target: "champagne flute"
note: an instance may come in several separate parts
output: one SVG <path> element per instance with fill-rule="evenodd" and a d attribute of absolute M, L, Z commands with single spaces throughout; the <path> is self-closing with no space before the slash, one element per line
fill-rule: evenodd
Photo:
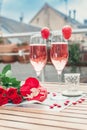
<path fill-rule="evenodd" d="M 41 73 L 41 72 L 43 69 L 46 63 L 47 59 L 47 53 L 46 40 L 42 38 L 40 34 L 36 34 L 32 36 L 31 35 L 30 48 L 30 63 L 31 63 L 33 67 L 36 72 L 37 77 L 39 80 L 39 77 Z"/>
<path fill-rule="evenodd" d="M 68 51 L 68 46 L 67 42 L 62 39 L 64 38 L 60 38 L 57 34 L 58 33 L 54 33 L 52 39 L 50 53 L 50 57 L 53 64 L 57 72 L 58 76 L 58 82 L 61 83 L 61 75 L 64 68 L 68 60 L 68 54 L 69 56 Z"/>

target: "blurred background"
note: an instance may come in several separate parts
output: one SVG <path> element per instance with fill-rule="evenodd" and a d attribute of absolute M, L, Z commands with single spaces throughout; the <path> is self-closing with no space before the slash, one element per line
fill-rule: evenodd
<path fill-rule="evenodd" d="M 69 72 L 79 72 L 81 75 L 81 82 L 87 82 L 87 15 L 86 11 L 87 9 L 86 4 L 87 6 L 87 1 L 85 0 L 82 1 L 78 0 L 31 0 L 24 0 L 20 1 L 16 0 L 0 0 L 0 73 L 2 69 L 6 64 L 10 63 L 12 66 L 13 75 L 17 77 L 20 80 L 26 80 L 24 79 L 30 76 L 36 76 L 34 71 L 29 61 L 29 49 L 30 35 L 31 33 L 40 32 L 41 28 L 47 26 L 45 27 L 49 27 L 51 31 L 52 31 L 56 30 L 60 32 L 63 26 L 66 25 L 70 25 L 73 29 L 73 33 L 71 37 L 68 42 L 69 44 L 69 51 L 70 55 L 69 60 L 65 68 L 64 69 L 63 74 Z M 49 54 L 50 52 L 50 44 L 48 47 L 48 58 L 47 63 L 45 67 L 44 73 L 44 77 L 45 81 L 50 82 L 56 82 L 57 80 L 57 74 L 51 62 Z M 42 74 L 41 77 L 43 76 Z"/>

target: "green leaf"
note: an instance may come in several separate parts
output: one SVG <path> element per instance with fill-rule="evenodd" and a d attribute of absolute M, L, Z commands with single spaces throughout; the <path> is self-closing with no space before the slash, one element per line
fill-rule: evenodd
<path fill-rule="evenodd" d="M 0 75 L 0 83 L 3 87 L 7 88 L 10 87 L 14 87 L 18 89 L 19 92 L 20 90 L 20 85 L 21 81 L 17 80 L 16 78 L 12 77 L 11 65 L 10 64 L 6 65 L 3 69 L 1 74 Z"/>
<path fill-rule="evenodd" d="M 7 77 L 3 76 L 1 80 L 2 81 L 2 85 L 6 87 L 9 87 L 9 80 L 10 82 L 9 77 Z"/>
<path fill-rule="evenodd" d="M 1 80 L 2 86 L 5 86 L 6 88 L 10 87 L 14 87 L 18 89 L 20 88 L 20 85 L 21 81 L 19 81 L 15 78 L 12 78 L 3 76 Z"/>
<path fill-rule="evenodd" d="M 20 86 L 21 81 L 19 81 L 15 78 L 10 78 L 10 84 L 14 87 L 18 88 L 19 90 Z"/>
<path fill-rule="evenodd" d="M 11 65 L 9 64 L 5 66 L 2 71 L 2 74 L 4 74 L 9 70 L 11 70 Z"/>
<path fill-rule="evenodd" d="M 8 70 L 5 74 L 6 77 L 12 77 L 12 71 L 10 70 Z"/>

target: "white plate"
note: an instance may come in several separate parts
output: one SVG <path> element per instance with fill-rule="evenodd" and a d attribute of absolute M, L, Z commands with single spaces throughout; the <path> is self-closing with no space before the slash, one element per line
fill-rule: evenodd
<path fill-rule="evenodd" d="M 42 102 L 35 100 L 31 100 L 33 101 L 24 101 L 18 104 L 14 104 L 10 103 L 4 105 L 6 106 L 22 106 L 30 104 L 38 103 L 41 104 Z"/>
<path fill-rule="evenodd" d="M 63 91 L 62 94 L 62 95 L 72 97 L 76 96 L 80 96 L 84 93 L 81 91 L 73 91 L 65 90 L 67 91 Z"/>

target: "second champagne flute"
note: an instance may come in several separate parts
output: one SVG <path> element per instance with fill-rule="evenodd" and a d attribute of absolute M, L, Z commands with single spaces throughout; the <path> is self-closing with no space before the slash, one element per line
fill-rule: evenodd
<path fill-rule="evenodd" d="M 58 76 L 58 81 L 60 84 L 61 80 L 61 75 L 64 68 L 68 60 L 68 46 L 67 42 L 63 41 L 61 41 L 61 39 L 57 34 L 53 34 L 51 45 L 50 54 L 51 60 L 57 72 Z"/>
<path fill-rule="evenodd" d="M 33 67 L 36 72 L 37 77 L 38 79 L 40 75 L 42 70 L 44 67 L 46 63 L 47 59 L 47 53 L 46 40 L 42 39 L 41 35 L 39 34 L 35 34 L 37 35 L 31 36 L 30 47 L 30 63 L 31 63 Z"/>

